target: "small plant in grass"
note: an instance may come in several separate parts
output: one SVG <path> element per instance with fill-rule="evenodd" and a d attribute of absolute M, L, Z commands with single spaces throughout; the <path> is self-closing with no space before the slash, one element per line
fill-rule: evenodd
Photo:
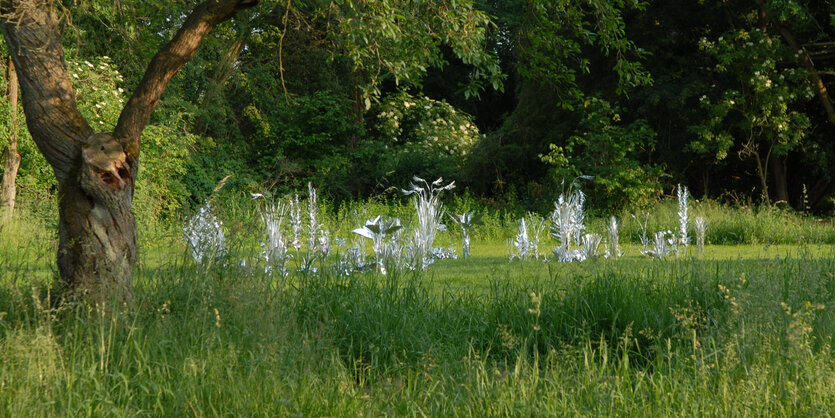
<path fill-rule="evenodd" d="M 444 191 L 454 189 L 454 181 L 442 186 L 444 180 L 440 178 L 431 183 L 421 178 L 414 176 L 409 190 L 403 190 L 404 195 L 412 195 L 412 201 L 416 210 L 418 223 L 415 233 L 414 251 L 416 268 L 421 269 L 432 262 L 430 255 L 435 236 L 441 225 L 444 210 L 440 201 L 440 196 Z"/>
<path fill-rule="evenodd" d="M 220 258 L 224 256 L 226 252 L 225 245 L 225 236 L 222 227 L 222 223 L 212 212 L 211 205 L 207 202 L 189 221 L 183 228 L 184 235 L 192 256 L 198 264 L 202 264 L 216 258 Z"/>
<path fill-rule="evenodd" d="M 462 231 L 462 258 L 468 258 L 470 255 L 470 230 L 472 226 L 480 222 L 481 216 L 476 214 L 472 211 L 466 213 L 458 215 L 456 214 L 449 214 L 449 215 L 457 225 L 458 224 Z"/>
<path fill-rule="evenodd" d="M 707 225 L 704 217 L 695 217 L 696 240 L 697 248 L 700 256 L 704 256 L 704 251 L 705 237 Z"/>
<path fill-rule="evenodd" d="M 606 258 L 616 258 L 621 257 L 622 253 L 619 248 L 618 223 L 616 217 L 612 216 L 607 226 L 608 238 L 606 253 Z"/>
<path fill-rule="evenodd" d="M 383 220 L 382 216 L 377 216 L 376 218 L 367 220 L 363 227 L 352 230 L 359 235 L 372 240 L 373 249 L 380 272 L 383 274 L 387 273 L 386 263 L 394 256 L 399 259 L 399 244 L 396 242 L 387 242 L 386 237 L 393 235 L 402 228 L 399 218 L 387 219 Z"/>

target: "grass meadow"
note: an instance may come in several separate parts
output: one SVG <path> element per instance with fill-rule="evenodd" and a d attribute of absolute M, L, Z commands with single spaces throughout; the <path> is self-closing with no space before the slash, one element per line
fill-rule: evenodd
<path fill-rule="evenodd" d="M 699 203 L 692 211 L 708 219 L 707 245 L 703 256 L 693 251 L 659 260 L 640 255 L 638 221 L 623 213 L 621 232 L 623 258 L 566 263 L 510 260 L 508 240 L 517 232 L 514 215 L 486 212 L 483 224 L 474 230 L 471 259 L 439 260 L 423 272 L 400 270 L 341 275 L 322 268 L 318 274 L 294 273 L 282 278 L 239 263 L 240 258 L 254 258 L 262 237 L 254 207 L 230 206 L 222 216 L 230 245 L 226 261 L 198 265 L 189 257 L 178 226 L 141 226 L 141 259 L 135 275 L 135 310 L 62 304 L 51 295 L 55 246 L 54 224 L 24 215 L 1 226 L 0 233 L 0 416 L 208 416 L 358 416 L 405 415 L 424 416 L 673 415 L 830 416 L 835 405 L 835 228 L 827 221 L 770 210 L 731 209 L 712 203 Z M 350 237 L 350 231 L 377 214 L 401 216 L 409 224 L 409 205 L 368 202 L 321 211 L 333 236 Z M 677 227 L 675 203 L 652 208 L 649 229 Z M 453 231 L 439 234 L 438 245 L 459 245 L 459 236 Z M 588 229 L 602 229 L 605 219 L 591 218 Z M 463 202 L 452 203 L 453 212 L 468 209 Z M 543 254 L 555 245 L 546 239 Z"/>

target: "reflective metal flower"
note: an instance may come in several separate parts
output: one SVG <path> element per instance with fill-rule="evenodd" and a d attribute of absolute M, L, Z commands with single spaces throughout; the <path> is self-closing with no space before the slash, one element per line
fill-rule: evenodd
<path fill-rule="evenodd" d="M 402 228 L 401 222 L 399 218 L 395 218 L 384 220 L 381 215 L 366 221 L 365 225 L 361 228 L 354 229 L 352 232 L 362 236 L 373 240 L 384 237 L 385 235 L 393 233 Z"/>
<path fill-rule="evenodd" d="M 467 259 L 470 255 L 470 239 L 469 230 L 474 225 L 480 223 L 481 215 L 473 214 L 475 212 L 471 211 L 466 213 L 458 215 L 456 214 L 449 214 L 453 221 L 461 227 L 462 231 L 462 257 Z"/>
<path fill-rule="evenodd" d="M 386 236 L 391 235 L 403 228 L 399 218 L 383 219 L 381 215 L 375 218 L 367 220 L 363 227 L 355 229 L 351 232 L 372 240 L 374 253 L 381 273 L 386 274 L 386 259 L 395 252 L 393 250 L 396 245 L 389 245 L 383 240 Z"/>
<path fill-rule="evenodd" d="M 443 178 L 439 178 L 430 184 L 425 179 L 415 176 L 409 190 L 402 190 L 405 195 L 412 195 L 412 201 L 416 210 L 418 223 L 414 243 L 416 266 L 423 266 L 434 241 L 435 236 L 441 225 L 441 219 L 444 213 L 440 200 L 440 196 L 443 191 L 452 190 L 455 186 L 453 181 L 443 187 Z"/>
<path fill-rule="evenodd" d="M 458 215 L 459 214 L 448 214 L 463 230 L 469 230 L 472 226 L 480 223 L 481 219 L 481 214 L 475 214 L 474 211 L 471 211 L 466 213 Z"/>

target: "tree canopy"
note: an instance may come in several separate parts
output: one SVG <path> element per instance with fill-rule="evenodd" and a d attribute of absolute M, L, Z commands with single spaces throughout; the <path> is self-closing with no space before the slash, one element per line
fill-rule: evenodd
<path fill-rule="evenodd" d="M 173 216 L 206 198 L 223 177 L 240 189 L 285 191 L 311 182 L 335 200 L 391 194 L 415 175 L 449 177 L 477 197 L 530 210 L 548 206 L 566 181 L 581 175 L 595 177 L 586 184 L 595 207 L 611 211 L 650 201 L 682 182 L 700 196 L 831 210 L 833 206 L 835 150 L 831 141 L 835 111 L 827 88 L 835 77 L 835 4 L 807 0 L 597 1 L 510 0 L 256 1 L 159 2 L 14 0 L 3 2 L 5 70 L 16 63 L 29 130 L 20 130 L 14 151 L 20 155 L 17 195 L 26 203 L 57 195 L 79 168 L 69 163 L 83 153 L 95 132 L 111 134 L 124 156 L 131 183 L 131 208 L 142 222 Z M 14 111 L 6 105 L 0 113 L 0 150 L 10 150 Z M 31 20 L 50 40 L 39 47 L 22 34 Z M 8 75 L 1 89 L 10 94 Z M 31 71 L 46 68 L 42 79 Z"/>
<path fill-rule="evenodd" d="M 831 141 L 826 141 L 835 115 L 825 86 L 832 78 L 832 5 L 805 1 L 720 2 L 562 1 L 300 1 L 270 0 L 210 33 L 188 67 L 173 79 L 151 120 L 142 177 L 164 192 L 139 200 L 141 216 L 166 216 L 206 196 L 219 179 L 236 172 L 233 183 L 252 188 L 293 188 L 312 180 L 335 199 L 354 198 L 381 193 L 413 175 L 452 175 L 475 194 L 488 198 L 514 196 L 532 208 L 553 196 L 561 179 L 582 174 L 596 175 L 602 203 L 612 207 L 649 199 L 683 180 L 704 196 L 749 196 L 754 200 L 784 201 L 798 208 L 804 184 L 812 202 L 825 206 L 833 190 Z M 193 6 L 188 2 L 108 2 L 89 0 L 58 6 L 63 49 L 70 65 L 106 63 L 111 73 L 73 80 L 95 112 L 113 115 L 144 75 L 145 64 L 174 35 Z M 52 187 L 23 131 L 20 182 L 37 190 Z M 439 147 L 417 147 L 435 140 L 468 143 L 466 156 Z M 401 104 L 413 102 L 449 108 L 416 113 Z M 469 122 L 474 131 L 456 135 L 451 118 Z M 91 88 L 119 91 L 94 103 Z M 1 122 L 11 123 L 7 111 Z"/>

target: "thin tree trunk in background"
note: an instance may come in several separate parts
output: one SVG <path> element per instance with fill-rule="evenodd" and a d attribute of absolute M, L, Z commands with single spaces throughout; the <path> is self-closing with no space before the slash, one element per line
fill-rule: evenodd
<path fill-rule="evenodd" d="M 835 190 L 835 182 L 825 178 L 821 178 L 813 185 L 812 185 L 808 192 L 809 198 L 809 206 L 813 208 L 817 207 L 825 198 L 830 196 Z"/>
<path fill-rule="evenodd" d="M 762 196 L 764 201 L 767 205 L 771 205 L 771 201 L 768 188 L 767 179 L 767 173 L 768 167 L 766 167 L 757 151 L 754 151 L 752 154 L 754 158 L 756 163 L 757 173 L 760 180 L 761 186 Z"/>
<path fill-rule="evenodd" d="M 789 205 L 789 201 L 786 168 L 783 161 L 775 156 L 772 156 L 769 161 L 769 164 L 771 171 L 774 184 L 774 197 L 776 205 L 781 208 L 787 208 Z"/>
<path fill-rule="evenodd" d="M 16 201 L 16 178 L 20 164 L 21 158 L 17 151 L 17 138 L 18 126 L 17 117 L 18 95 L 18 84 L 17 75 L 14 67 L 14 63 L 9 58 L 8 67 L 8 96 L 10 111 L 10 138 L 5 157 L 2 185 L 0 187 L 0 217 L 7 219 L 11 217 L 13 213 Z"/>

